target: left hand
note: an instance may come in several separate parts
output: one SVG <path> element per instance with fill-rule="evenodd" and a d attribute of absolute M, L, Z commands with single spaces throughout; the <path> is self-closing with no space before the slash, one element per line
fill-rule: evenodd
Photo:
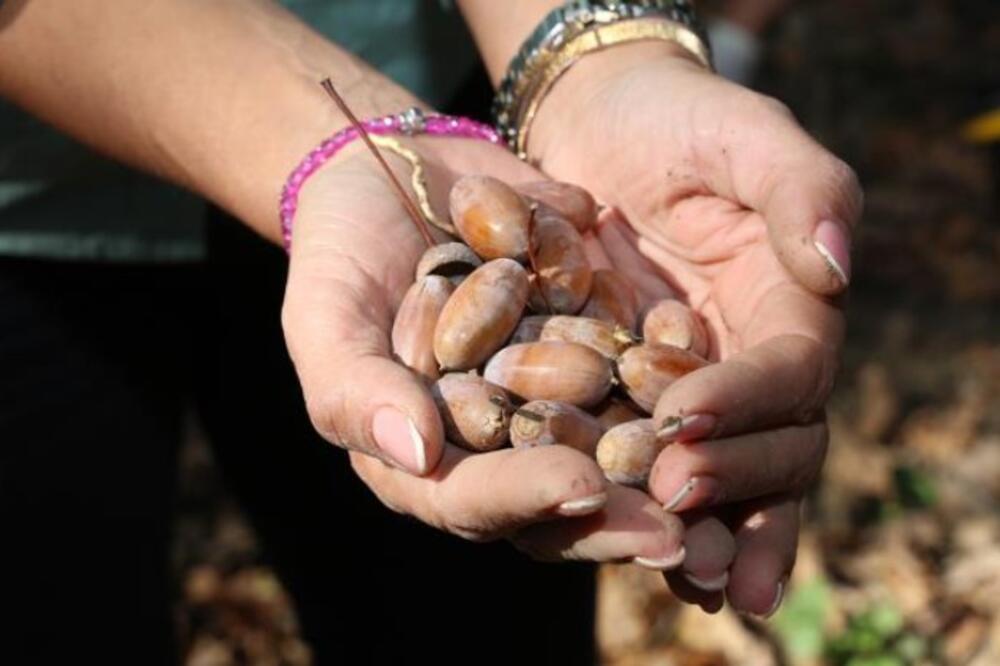
<path fill-rule="evenodd" d="M 678 596 L 712 609 L 721 606 L 721 586 L 734 609 L 759 615 L 774 612 L 796 553 L 799 498 L 822 464 L 827 436 L 823 406 L 831 390 L 843 335 L 843 315 L 837 298 L 849 282 L 849 232 L 860 216 L 861 194 L 853 171 L 805 134 L 782 104 L 728 82 L 701 68 L 671 45 L 642 42 L 587 56 L 567 73 L 543 103 L 532 130 L 529 153 L 549 176 L 583 185 L 610 209 L 598 233 L 609 262 L 628 275 L 649 300 L 677 293 L 706 318 L 713 338 L 713 364 L 676 382 L 662 395 L 654 415 L 658 424 L 668 417 L 686 417 L 676 441 L 710 440 L 663 450 L 650 480 L 651 494 L 677 511 L 727 504 L 718 510 L 733 530 L 738 549 L 727 580 L 719 579 L 710 593 L 689 585 L 681 575 L 667 577 Z M 678 502 L 677 495 L 690 485 L 691 491 Z"/>

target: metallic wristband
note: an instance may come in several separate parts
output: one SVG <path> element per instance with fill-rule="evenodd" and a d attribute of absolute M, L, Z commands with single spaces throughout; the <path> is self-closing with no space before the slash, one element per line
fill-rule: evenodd
<path fill-rule="evenodd" d="M 561 74 L 584 54 L 622 43 L 641 40 L 662 40 L 676 43 L 690 52 L 707 67 L 711 68 L 711 59 L 707 38 L 698 24 L 690 0 L 573 0 L 550 13 L 529 36 L 511 62 L 494 98 L 493 111 L 498 131 L 513 149 L 524 159 L 523 122 L 532 120 L 541 98 Z"/>
<path fill-rule="evenodd" d="M 435 212 L 431 203 L 423 162 L 417 154 L 392 137 L 379 135 L 370 135 L 371 141 L 376 145 L 392 152 L 408 162 L 412 168 L 410 183 L 416 197 L 421 214 L 425 221 L 438 228 L 454 236 L 458 235 L 457 229 L 446 219 L 440 218 Z"/>

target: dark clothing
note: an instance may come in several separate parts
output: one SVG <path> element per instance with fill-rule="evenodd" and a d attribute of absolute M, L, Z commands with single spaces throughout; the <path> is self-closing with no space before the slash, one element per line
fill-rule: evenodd
<path fill-rule="evenodd" d="M 261 537 L 265 555 L 295 598 L 304 633 L 316 652 L 317 664 L 486 663 L 594 664 L 592 626 L 594 583 L 590 566 L 535 564 L 504 543 L 471 545 L 386 510 L 351 471 L 346 454 L 315 436 L 304 411 L 302 397 L 284 346 L 279 319 L 287 261 L 282 253 L 229 219 L 209 223 L 208 266 L 135 267 L 0 260 L 0 350 L 5 372 L 0 402 L 0 601 L 9 620 L 0 625 L 1 660 L 26 649 L 22 663 L 173 663 L 169 606 L 168 543 L 177 448 L 184 405 L 192 395 L 222 471 Z"/>

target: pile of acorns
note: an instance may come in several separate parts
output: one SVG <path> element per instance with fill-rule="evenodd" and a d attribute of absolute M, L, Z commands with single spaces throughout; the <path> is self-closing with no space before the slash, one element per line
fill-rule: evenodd
<path fill-rule="evenodd" d="M 650 415 L 666 386 L 685 374 L 707 364 L 708 338 L 699 316 L 680 301 L 663 300 L 640 311 L 636 291 L 626 278 L 612 270 L 591 270 L 581 234 L 596 224 L 597 206 L 591 194 L 576 186 L 557 182 L 538 182 L 514 188 L 492 177 L 474 175 L 459 179 L 450 192 L 452 231 L 464 241 L 434 245 L 420 258 L 415 282 L 401 303 L 391 335 L 396 358 L 430 383 L 450 442 L 477 453 L 506 446 L 527 447 L 556 444 L 573 447 L 595 458 L 611 482 L 644 488 L 652 465 L 661 448 Z"/>

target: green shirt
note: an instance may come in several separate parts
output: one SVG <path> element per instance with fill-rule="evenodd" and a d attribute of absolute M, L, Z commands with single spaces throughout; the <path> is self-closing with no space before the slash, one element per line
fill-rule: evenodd
<path fill-rule="evenodd" d="M 85 260 L 142 261 L 192 261 L 204 256 L 201 228 L 205 204 L 196 197 L 103 158 L 7 104 L 0 102 L 0 255 Z M 447 0 L 284 0 L 283 4 L 324 35 L 359 56 L 432 104 L 439 105 L 450 99 L 475 65 L 475 50 L 458 13 Z"/>

